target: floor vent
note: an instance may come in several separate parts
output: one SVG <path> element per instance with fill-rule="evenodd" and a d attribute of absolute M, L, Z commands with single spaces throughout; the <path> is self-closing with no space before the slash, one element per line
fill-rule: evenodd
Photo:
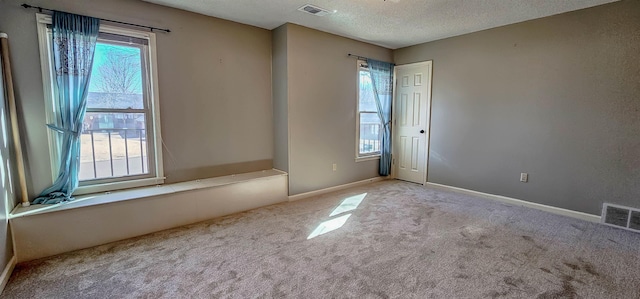
<path fill-rule="evenodd" d="M 307 4 L 297 9 L 300 11 L 308 13 L 317 16 L 324 16 L 330 14 L 331 12 L 327 10 L 314 5 L 308 4 Z"/>
<path fill-rule="evenodd" d="M 603 206 L 602 216 L 602 223 L 608 225 L 625 229 L 637 232 L 640 232 L 640 209 L 633 208 L 610 204 L 605 203 Z"/>

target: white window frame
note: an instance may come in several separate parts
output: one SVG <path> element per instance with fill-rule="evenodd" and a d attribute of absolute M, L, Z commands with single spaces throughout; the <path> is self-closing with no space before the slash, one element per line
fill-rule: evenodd
<path fill-rule="evenodd" d="M 356 74 L 357 78 L 356 95 L 356 135 L 355 152 L 356 162 L 375 160 L 380 159 L 381 152 L 377 152 L 364 154 L 360 153 L 360 116 L 362 112 L 360 110 L 360 71 L 369 69 L 366 67 L 367 63 L 365 60 L 358 59 L 357 62 Z M 376 113 L 378 111 L 370 111 Z M 369 111 L 364 113 L 370 113 Z"/>
<path fill-rule="evenodd" d="M 146 121 L 151 121 L 152 132 L 147 132 L 153 134 L 153 142 L 149 150 L 154 152 L 150 156 L 149 167 L 154 166 L 155 170 L 151 177 L 139 178 L 133 178 L 123 177 L 119 180 L 110 180 L 106 182 L 93 182 L 83 181 L 73 194 L 77 195 L 109 191 L 153 185 L 163 184 L 165 180 L 162 159 L 162 148 L 160 120 L 159 95 L 157 68 L 156 40 L 155 33 L 101 24 L 99 31 L 101 32 L 129 36 L 148 40 L 148 46 L 148 81 L 149 117 Z M 48 26 L 53 23 L 50 15 L 36 13 L 38 32 L 40 56 L 43 79 L 43 88 L 45 105 L 46 123 L 55 123 L 56 116 L 53 93 L 54 87 L 51 54 L 51 43 Z M 58 177 L 59 159 L 61 150 L 55 134 L 52 130 L 47 130 L 52 176 L 52 181 Z"/>

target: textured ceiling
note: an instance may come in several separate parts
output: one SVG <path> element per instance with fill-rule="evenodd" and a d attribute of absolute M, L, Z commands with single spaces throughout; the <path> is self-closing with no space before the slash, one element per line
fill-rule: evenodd
<path fill-rule="evenodd" d="M 143 0 L 149 2 L 182 9 L 267 29 L 273 29 L 288 22 L 394 49 L 463 34 L 571 11 L 616 1 L 618 0 L 387 0 L 218 0 Z M 297 11 L 304 4 L 311 4 L 336 12 L 326 16 L 320 17 Z"/>

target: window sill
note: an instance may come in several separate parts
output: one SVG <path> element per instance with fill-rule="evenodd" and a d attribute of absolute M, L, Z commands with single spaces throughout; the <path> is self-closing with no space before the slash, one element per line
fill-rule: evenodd
<path fill-rule="evenodd" d="M 380 155 L 371 155 L 373 156 L 368 156 L 356 157 L 355 161 L 357 162 L 361 162 L 374 160 L 378 160 L 380 159 Z"/>
<path fill-rule="evenodd" d="M 164 177 L 155 177 L 153 178 L 137 179 L 135 180 L 107 183 L 91 185 L 81 186 L 77 188 L 73 195 L 76 196 L 104 192 L 114 192 L 118 190 L 161 185 L 164 183 Z"/>
<path fill-rule="evenodd" d="M 17 206 L 9 215 L 10 219 L 79 208 L 113 203 L 181 192 L 209 188 L 244 182 L 253 180 L 270 178 L 276 176 L 287 175 L 287 173 L 274 169 L 261 171 L 197 180 L 171 184 L 146 187 L 117 191 L 76 196 L 73 201 L 56 204 L 46 205 L 32 205 L 27 207 Z"/>

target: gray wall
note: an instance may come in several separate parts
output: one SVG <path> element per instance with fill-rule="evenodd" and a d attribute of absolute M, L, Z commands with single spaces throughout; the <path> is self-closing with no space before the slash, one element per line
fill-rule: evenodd
<path fill-rule="evenodd" d="M 167 182 L 171 182 L 272 168 L 273 134 L 271 92 L 271 31 L 135 0 L 86 1 L 58 0 L 51 1 L 33 0 L 29 4 L 87 15 L 172 29 L 170 34 L 157 33 L 157 43 L 161 122 L 164 144 L 164 163 Z M 47 142 L 47 133 L 44 122 L 45 112 L 35 18 L 35 11 L 19 7 L 23 0 L 5 0 L 0 3 L 0 29 L 10 35 L 18 108 L 21 113 L 29 175 L 29 193 L 33 196 L 52 182 Z"/>
<path fill-rule="evenodd" d="M 287 172 L 289 171 L 289 151 L 288 106 L 288 73 L 287 30 L 288 26 L 285 24 L 273 30 L 272 35 L 272 83 L 273 95 L 272 99 L 273 103 L 274 135 L 274 158 L 273 160 L 274 168 Z"/>
<path fill-rule="evenodd" d="M 357 61 L 346 54 L 351 53 L 387 61 L 392 60 L 392 50 L 322 32 L 293 24 L 286 24 L 287 29 L 288 110 L 290 195 L 298 194 L 366 179 L 378 176 L 378 161 L 355 162 Z M 332 164 L 337 163 L 337 171 L 333 171 Z"/>
<path fill-rule="evenodd" d="M 634 0 L 614 3 L 396 50 L 394 54 L 397 65 L 433 59 L 433 98 L 428 181 L 599 215 L 604 201 L 640 208 L 640 83 L 640 1 Z M 520 172 L 529 172 L 530 183 L 518 182 Z"/>

